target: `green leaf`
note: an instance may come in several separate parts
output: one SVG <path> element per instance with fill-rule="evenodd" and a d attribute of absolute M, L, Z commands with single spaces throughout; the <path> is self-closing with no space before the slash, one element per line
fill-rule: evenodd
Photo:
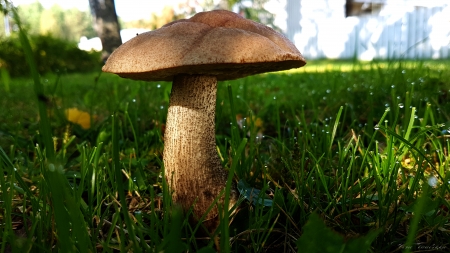
<path fill-rule="evenodd" d="M 303 235 L 298 239 L 297 244 L 298 248 L 298 252 L 307 252 L 311 253 L 316 252 L 327 253 L 325 252 L 334 253 L 341 252 L 344 246 L 344 241 L 342 237 L 338 234 L 327 227 L 317 214 L 312 213 L 309 218 L 308 221 L 303 228 L 304 230 Z"/>
<path fill-rule="evenodd" d="M 380 231 L 371 231 L 368 235 L 347 241 L 344 241 L 344 237 L 328 228 L 326 226 L 317 214 L 313 213 L 309 218 L 305 226 L 303 227 L 304 231 L 302 236 L 297 241 L 298 252 L 319 253 L 327 253 L 325 252 L 334 253 L 340 252 L 353 253 L 360 253 L 368 251 L 372 242 L 375 240 Z"/>
<path fill-rule="evenodd" d="M 271 206 L 273 205 L 273 201 L 272 199 L 264 198 L 265 194 L 261 194 L 261 190 L 255 188 L 248 185 L 244 180 L 240 179 L 237 186 L 240 193 L 243 196 L 254 205 L 257 203 L 266 206 Z"/>
<path fill-rule="evenodd" d="M 347 244 L 345 248 L 345 252 L 350 252 L 348 253 L 356 252 L 354 253 L 361 252 L 366 252 L 369 250 L 372 243 L 380 233 L 382 231 L 380 230 L 373 230 L 375 231 L 371 231 L 366 235 L 365 236 L 350 240 Z"/>

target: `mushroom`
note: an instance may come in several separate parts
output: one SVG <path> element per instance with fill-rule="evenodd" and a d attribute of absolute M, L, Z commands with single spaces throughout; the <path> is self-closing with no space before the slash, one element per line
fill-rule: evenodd
<path fill-rule="evenodd" d="M 215 134 L 215 114 L 217 81 L 236 79 L 255 74 L 301 67 L 306 64 L 305 59 L 292 43 L 285 37 L 267 26 L 248 20 L 233 12 L 222 10 L 199 13 L 188 19 L 183 19 L 171 22 L 158 29 L 140 34 L 122 45 L 113 52 L 103 67 L 102 71 L 113 73 L 125 78 L 150 81 L 173 81 L 164 137 L 164 150 L 163 157 L 166 179 L 170 188 L 173 192 L 173 202 L 181 205 L 186 212 L 193 206 L 193 217 L 198 220 L 214 202 L 226 185 L 227 173 L 223 168 L 216 149 Z M 217 220 L 218 210 L 216 206 L 205 217 L 205 221 Z M 238 198 L 235 190 L 230 197 L 230 207 Z M 217 224 L 212 221 L 210 228 L 211 232 Z"/>

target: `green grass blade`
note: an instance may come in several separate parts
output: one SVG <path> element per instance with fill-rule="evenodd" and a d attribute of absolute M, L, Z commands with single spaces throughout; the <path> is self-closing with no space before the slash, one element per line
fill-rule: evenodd
<path fill-rule="evenodd" d="M 38 107 L 40 119 L 39 125 L 40 127 L 40 134 L 42 138 L 42 144 L 44 145 L 46 153 L 46 158 L 50 161 L 54 161 L 55 153 L 53 147 L 52 134 L 47 113 L 47 107 L 46 105 L 47 99 L 44 92 L 44 88 L 40 80 L 40 79 L 35 60 L 33 57 L 33 52 L 29 41 L 25 31 L 22 26 L 21 21 L 17 12 L 16 8 L 11 8 L 13 15 L 14 20 L 19 30 L 19 37 L 27 62 L 29 66 L 34 83 L 34 87 L 35 95 L 37 99 L 38 103 Z"/>
<path fill-rule="evenodd" d="M 11 79 L 9 73 L 6 69 L 7 68 L 0 68 L 0 76 L 2 81 L 4 85 L 5 92 L 9 93 L 10 91 L 10 87 Z"/>
<path fill-rule="evenodd" d="M 421 220 L 424 213 L 423 212 L 425 208 L 426 199 L 429 197 L 430 193 L 430 188 L 426 182 L 424 182 L 423 192 L 422 193 L 418 199 L 415 206 L 414 211 L 414 215 L 410 223 L 410 226 L 408 231 L 407 238 L 406 242 L 404 246 L 404 252 L 406 253 L 410 253 L 417 235 L 420 220 Z"/>
<path fill-rule="evenodd" d="M 234 150 L 236 150 L 240 142 L 241 138 L 240 133 L 237 127 L 238 127 L 236 116 L 236 113 L 234 103 L 233 95 L 231 85 L 227 85 L 229 100 L 231 112 L 231 118 L 230 118 L 232 125 L 231 129 L 232 141 L 232 146 Z"/>
<path fill-rule="evenodd" d="M 121 205 L 120 209 L 123 215 L 126 226 L 127 227 L 130 239 L 132 242 L 132 246 L 135 252 L 142 252 L 139 246 L 139 242 L 137 242 L 136 236 L 134 232 L 134 225 L 131 221 L 129 214 L 125 196 L 125 191 L 122 180 L 122 167 L 120 163 L 119 150 L 119 142 L 118 135 L 119 137 L 118 121 L 117 114 L 112 116 L 113 124 L 112 133 L 113 155 L 113 161 L 115 176 L 115 181 L 117 188 L 119 199 Z"/>
<path fill-rule="evenodd" d="M 247 142 L 247 138 L 243 138 L 239 145 L 237 150 L 233 157 L 233 163 L 228 173 L 227 184 L 226 183 L 223 211 L 224 215 L 220 221 L 221 233 L 220 242 L 221 252 L 230 252 L 229 233 L 229 212 L 228 208 L 230 199 L 230 192 L 232 189 L 232 184 L 237 165 L 239 162 Z"/>
<path fill-rule="evenodd" d="M 16 249 L 17 245 L 15 245 L 16 238 L 14 232 L 12 228 L 12 208 L 13 204 L 12 204 L 14 192 L 12 185 L 14 185 L 14 173 L 8 173 L 9 176 L 4 177 L 6 171 L 4 171 L 4 165 L 0 163 L 0 190 L 2 194 L 0 196 L 0 213 L 0 217 L 5 217 L 1 221 L 2 223 L 0 227 L 0 234 L 2 239 L 1 248 L 0 247 L 1 252 L 5 252 L 6 246 L 8 244 L 14 249 Z"/>
<path fill-rule="evenodd" d="M 330 153 L 333 145 L 334 138 L 335 140 L 336 133 L 339 123 L 340 118 L 343 110 L 343 106 L 341 106 L 336 117 L 335 122 L 333 126 L 332 134 L 331 137 L 329 147 L 329 151 Z"/>

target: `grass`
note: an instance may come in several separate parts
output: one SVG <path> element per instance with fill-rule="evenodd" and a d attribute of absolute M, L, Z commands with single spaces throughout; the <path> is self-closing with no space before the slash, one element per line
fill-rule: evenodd
<path fill-rule="evenodd" d="M 372 252 L 418 251 L 431 248 L 443 252 L 448 251 L 449 231 L 449 179 L 448 161 L 449 137 L 448 95 L 450 88 L 447 62 L 373 62 L 313 61 L 302 70 L 256 76 L 219 84 L 216 121 L 218 151 L 225 167 L 234 169 L 234 180 L 239 181 L 243 200 L 237 216 L 228 230 L 231 252 L 253 252 L 274 251 L 294 252 L 308 247 L 302 239 L 309 218 L 314 212 L 331 229 L 341 234 L 337 238 L 345 248 L 349 238 L 356 238 L 377 232 L 368 249 Z M 196 240 L 189 225 L 176 207 L 172 207 L 162 177 L 162 140 L 171 84 L 128 81 L 111 75 L 94 73 L 89 75 L 47 75 L 38 80 L 43 83 L 45 99 L 38 100 L 32 92 L 33 84 L 29 79 L 12 79 L 8 91 L 2 86 L 0 142 L 2 149 L 1 225 L 2 253 L 12 250 L 49 252 L 54 246 L 63 251 L 157 251 L 180 252 L 212 249 L 212 240 Z M 38 101 L 44 101 L 51 137 L 50 149 L 54 151 L 53 161 L 48 154 L 48 145 L 42 146 L 44 135 L 39 126 Z M 69 107 L 89 112 L 92 124 L 87 129 L 66 120 L 65 111 Z M 262 196 L 248 193 L 261 190 Z M 353 68 L 344 70 L 349 63 Z M 311 231 L 305 238 L 315 235 Z"/>
<path fill-rule="evenodd" d="M 254 76 L 219 84 L 216 114 L 217 147 L 224 166 L 238 185 L 243 200 L 230 226 L 220 226 L 222 251 L 245 252 L 448 252 L 450 247 L 449 194 L 450 105 L 448 101 L 450 90 L 450 64 L 446 61 L 310 61 L 304 69 Z M 98 72 L 90 74 L 51 74 L 44 76 L 33 75 L 34 79 L 19 78 L 0 83 L 0 175 L 0 252 L 161 252 L 213 252 L 213 240 L 208 237 L 198 238 L 185 216 L 171 201 L 164 178 L 162 158 L 164 127 L 170 89 L 169 83 L 131 81 Z M 77 114 L 80 118 L 66 119 L 69 108 L 75 108 L 89 114 Z M 21 43 L 28 43 L 24 35 Z M 33 70 L 33 59 L 28 59 Z"/>

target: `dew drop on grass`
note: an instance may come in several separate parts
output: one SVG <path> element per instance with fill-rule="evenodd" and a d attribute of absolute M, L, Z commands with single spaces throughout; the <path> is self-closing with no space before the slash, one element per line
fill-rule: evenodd
<path fill-rule="evenodd" d="M 379 130 L 379 125 L 378 124 L 374 126 L 375 131 L 376 130 Z"/>
<path fill-rule="evenodd" d="M 331 91 L 332 90 L 328 89 L 327 88 L 326 93 L 331 93 Z"/>
<path fill-rule="evenodd" d="M 133 99 L 132 102 L 135 103 L 136 103 L 136 99 Z"/>
<path fill-rule="evenodd" d="M 274 96 L 273 99 L 276 100 L 276 96 Z"/>
<path fill-rule="evenodd" d="M 57 167 L 57 171 L 61 174 L 64 174 L 64 168 L 60 163 Z"/>
<path fill-rule="evenodd" d="M 432 176 L 428 178 L 428 184 L 432 187 L 436 187 L 437 185 L 437 179 L 433 176 Z"/>
<path fill-rule="evenodd" d="M 159 84 L 157 84 L 157 88 L 160 88 L 162 86 Z"/>
<path fill-rule="evenodd" d="M 404 104 L 402 103 L 400 103 L 398 104 L 399 108 L 404 108 Z"/>

